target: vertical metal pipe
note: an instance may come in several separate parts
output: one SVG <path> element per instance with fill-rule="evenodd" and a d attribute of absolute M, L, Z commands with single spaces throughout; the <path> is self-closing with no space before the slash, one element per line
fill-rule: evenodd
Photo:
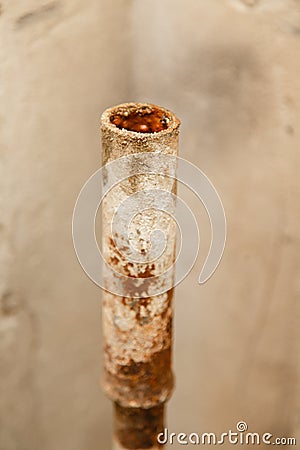
<path fill-rule="evenodd" d="M 128 168 L 128 179 L 122 181 L 108 193 L 103 202 L 102 217 L 102 251 L 107 264 L 116 271 L 126 276 L 126 295 L 121 296 L 111 292 L 110 287 L 113 283 L 112 275 L 104 272 L 105 290 L 103 294 L 104 373 L 103 387 L 106 393 L 114 403 L 115 419 L 115 449 L 158 449 L 157 436 L 164 428 L 164 404 L 170 397 L 173 387 L 173 377 L 171 363 L 172 333 L 172 309 L 173 289 L 154 296 L 148 296 L 144 291 L 138 297 L 141 278 L 155 277 L 174 264 L 176 228 L 173 219 L 154 210 L 144 211 L 136 216 L 131 225 L 131 243 L 144 259 L 136 261 L 130 258 L 130 249 L 126 249 L 126 256 L 117 244 L 111 226 L 114 214 L 124 200 L 137 192 L 158 188 L 176 195 L 176 181 L 167 175 L 175 176 L 176 167 L 171 167 L 165 176 L 151 173 L 135 174 L 133 161 Z M 126 155 L 152 152 L 176 156 L 178 152 L 179 121 L 173 113 L 165 109 L 154 105 L 133 103 L 127 103 L 106 110 L 101 117 L 101 125 L 103 156 L 102 161 L 108 172 L 111 170 L 108 163 Z M 149 235 L 158 226 L 167 237 L 167 243 L 163 253 L 157 261 L 151 261 L 147 259 Z M 127 242 L 125 236 L 118 236 L 119 241 Z"/>

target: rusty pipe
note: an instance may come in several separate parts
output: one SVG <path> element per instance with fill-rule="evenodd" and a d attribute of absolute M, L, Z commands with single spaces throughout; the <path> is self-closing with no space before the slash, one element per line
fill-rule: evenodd
<path fill-rule="evenodd" d="M 170 397 L 173 387 L 173 378 L 171 358 L 172 340 L 172 312 L 173 289 L 152 296 L 141 289 L 143 279 L 150 278 L 155 283 L 156 277 L 167 268 L 174 266 L 175 254 L 176 228 L 172 218 L 150 209 L 137 214 L 131 223 L 130 240 L 125 235 L 129 230 L 121 229 L 115 235 L 111 225 L 115 213 L 123 201 L 138 192 L 159 188 L 176 195 L 176 181 L 174 177 L 176 173 L 176 167 L 170 167 L 166 176 L 146 172 L 136 174 L 133 159 L 126 168 L 129 177 L 110 190 L 103 201 L 102 214 L 102 252 L 108 266 L 126 277 L 124 284 L 124 295 L 117 295 L 109 289 L 115 282 L 111 271 L 104 271 L 103 314 L 104 358 L 104 374 L 103 387 L 105 392 L 114 403 L 115 421 L 115 449 L 158 449 L 157 436 L 164 428 L 164 404 Z M 153 153 L 154 159 L 156 153 L 176 156 L 178 152 L 179 121 L 173 113 L 163 108 L 151 104 L 127 103 L 106 110 L 101 117 L 102 155 L 102 162 L 107 170 L 106 178 L 110 178 L 110 162 L 127 155 L 146 153 Z M 168 238 L 164 252 L 154 261 L 147 259 L 151 231 L 158 226 Z M 131 258 L 129 242 L 143 258 L 138 260 Z M 117 242 L 124 242 L 123 248 Z"/>

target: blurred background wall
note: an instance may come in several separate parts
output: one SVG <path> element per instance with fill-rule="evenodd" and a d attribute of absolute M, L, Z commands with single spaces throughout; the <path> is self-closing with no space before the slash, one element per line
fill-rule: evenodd
<path fill-rule="evenodd" d="M 240 420 L 246 420 L 251 431 L 270 432 L 277 436 L 300 436 L 299 355 L 300 331 L 299 225 L 300 221 L 299 193 L 300 45 L 300 3 L 295 0 L 142 0 L 48 0 L 2 0 L 0 8 L 0 140 L 1 146 L 0 307 L 0 450 L 106 450 L 110 448 L 111 410 L 99 387 L 101 368 L 101 343 L 100 290 L 85 276 L 76 259 L 71 239 L 71 217 L 75 201 L 82 184 L 100 165 L 99 117 L 105 107 L 131 100 L 149 101 L 172 109 L 182 120 L 181 155 L 200 167 L 216 186 L 224 204 L 228 223 L 227 246 L 221 265 L 211 280 L 204 286 L 197 286 L 197 277 L 209 246 L 209 224 L 201 206 L 189 192 L 180 191 L 199 218 L 202 241 L 200 258 L 191 274 L 177 289 L 174 357 L 177 388 L 169 406 L 169 430 L 176 432 L 225 432 Z"/>

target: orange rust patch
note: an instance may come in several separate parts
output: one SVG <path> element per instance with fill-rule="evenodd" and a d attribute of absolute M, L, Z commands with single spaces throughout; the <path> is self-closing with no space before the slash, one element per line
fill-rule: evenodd
<path fill-rule="evenodd" d="M 147 265 L 145 266 L 145 270 L 143 272 L 139 272 L 137 276 L 137 278 L 146 278 L 153 277 L 153 271 L 155 270 L 155 266 L 153 263 L 151 266 Z"/>
<path fill-rule="evenodd" d="M 111 265 L 118 266 L 119 270 L 127 276 L 131 278 L 147 278 L 156 276 L 153 273 L 155 269 L 155 264 L 148 265 L 147 263 L 138 263 L 138 266 L 142 269 L 135 275 L 132 274 L 129 269 L 133 268 L 134 266 L 133 262 L 128 262 L 124 257 L 120 251 L 116 246 L 114 240 L 109 236 L 109 246 L 113 254 L 114 255 L 109 258 L 109 262 Z"/>
<path fill-rule="evenodd" d="M 164 427 L 164 405 L 159 405 L 149 409 L 135 408 L 125 408 L 115 402 L 115 421 L 116 437 L 124 448 L 129 449 L 145 449 L 155 447 L 157 448 L 157 435 L 163 431 Z"/>
<path fill-rule="evenodd" d="M 114 399 L 124 406 L 129 405 L 133 402 L 139 407 L 148 407 L 159 404 L 170 396 L 173 388 L 173 376 L 171 366 L 171 346 L 158 352 L 153 353 L 147 362 L 136 362 L 131 360 L 129 364 L 123 365 L 118 364 L 116 367 L 116 373 L 112 374 L 107 370 L 105 370 L 105 384 L 109 389 L 108 394 Z"/>
<path fill-rule="evenodd" d="M 160 109 L 152 107 L 143 107 L 130 111 L 115 113 L 110 117 L 110 121 L 120 129 L 125 129 L 129 131 L 144 133 L 156 133 L 168 128 L 169 119 Z"/>

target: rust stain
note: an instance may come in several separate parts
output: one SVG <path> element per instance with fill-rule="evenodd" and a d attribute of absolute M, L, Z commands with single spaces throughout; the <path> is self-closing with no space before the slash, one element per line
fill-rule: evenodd
<path fill-rule="evenodd" d="M 158 447 L 157 435 L 163 431 L 164 427 L 164 405 L 159 405 L 150 409 L 132 408 L 125 408 L 115 402 L 115 426 L 117 439 L 124 448 L 131 450 Z"/>
<path fill-rule="evenodd" d="M 115 191 L 103 209 L 103 245 L 107 263 L 118 273 L 126 276 L 126 280 L 122 281 L 124 289 L 124 297 L 105 292 L 103 296 L 104 362 L 104 374 L 103 387 L 106 393 L 115 403 L 115 427 L 117 439 L 124 448 L 130 449 L 157 448 L 157 434 L 163 430 L 164 416 L 164 405 L 171 395 L 174 383 L 172 368 L 172 310 L 173 288 L 163 294 L 152 297 L 147 292 L 149 277 L 154 284 L 160 272 L 167 270 L 172 258 L 172 249 L 160 262 L 131 262 L 121 253 L 128 252 L 125 236 L 113 236 L 122 240 L 122 247 L 117 248 L 110 229 L 112 211 L 117 210 L 119 199 L 146 188 L 156 186 L 176 193 L 176 181 L 168 180 L 167 184 L 164 176 L 145 173 L 141 175 L 133 175 L 120 184 L 120 189 Z M 127 103 L 105 111 L 101 119 L 103 165 L 127 154 L 160 151 L 166 154 L 177 155 L 178 145 L 179 120 L 169 111 L 154 105 Z M 170 237 L 175 250 L 175 231 Z M 134 172 L 136 166 L 128 167 L 128 175 Z M 145 255 L 146 250 L 141 247 L 141 253 Z M 107 284 L 112 280 L 107 275 Z M 166 168 L 165 175 L 170 175 Z"/>
<path fill-rule="evenodd" d="M 131 111 L 123 111 L 117 112 L 110 117 L 110 121 L 120 129 L 125 129 L 129 131 L 144 133 L 156 133 L 168 128 L 169 119 L 159 108 L 147 106 L 143 106 L 139 108 Z"/>
<path fill-rule="evenodd" d="M 155 277 L 155 266 L 153 263 L 150 265 L 146 263 L 138 263 L 134 265 L 133 263 L 127 261 L 127 260 L 122 254 L 120 250 L 125 250 L 125 248 L 119 250 L 116 246 L 114 241 L 112 237 L 108 238 L 110 250 L 109 264 L 115 267 L 116 271 L 119 271 L 125 275 L 130 278 L 144 278 Z M 138 287 L 131 281 L 124 283 L 127 284 L 128 293 L 133 286 L 135 291 Z M 132 269 L 135 267 L 139 267 L 141 269 L 136 274 L 132 273 Z M 140 286 L 140 293 L 143 293 L 143 288 L 144 287 Z"/>
<path fill-rule="evenodd" d="M 112 374 L 107 369 L 105 372 L 104 387 L 109 396 L 120 404 L 126 407 L 132 406 L 136 407 L 147 408 L 152 407 L 166 401 L 170 396 L 173 390 L 174 382 L 173 374 L 171 368 L 171 346 L 159 352 L 153 353 L 148 362 L 136 362 L 132 360 L 126 365 L 118 365 L 116 374 Z M 106 354 L 109 354 L 109 350 Z"/>

